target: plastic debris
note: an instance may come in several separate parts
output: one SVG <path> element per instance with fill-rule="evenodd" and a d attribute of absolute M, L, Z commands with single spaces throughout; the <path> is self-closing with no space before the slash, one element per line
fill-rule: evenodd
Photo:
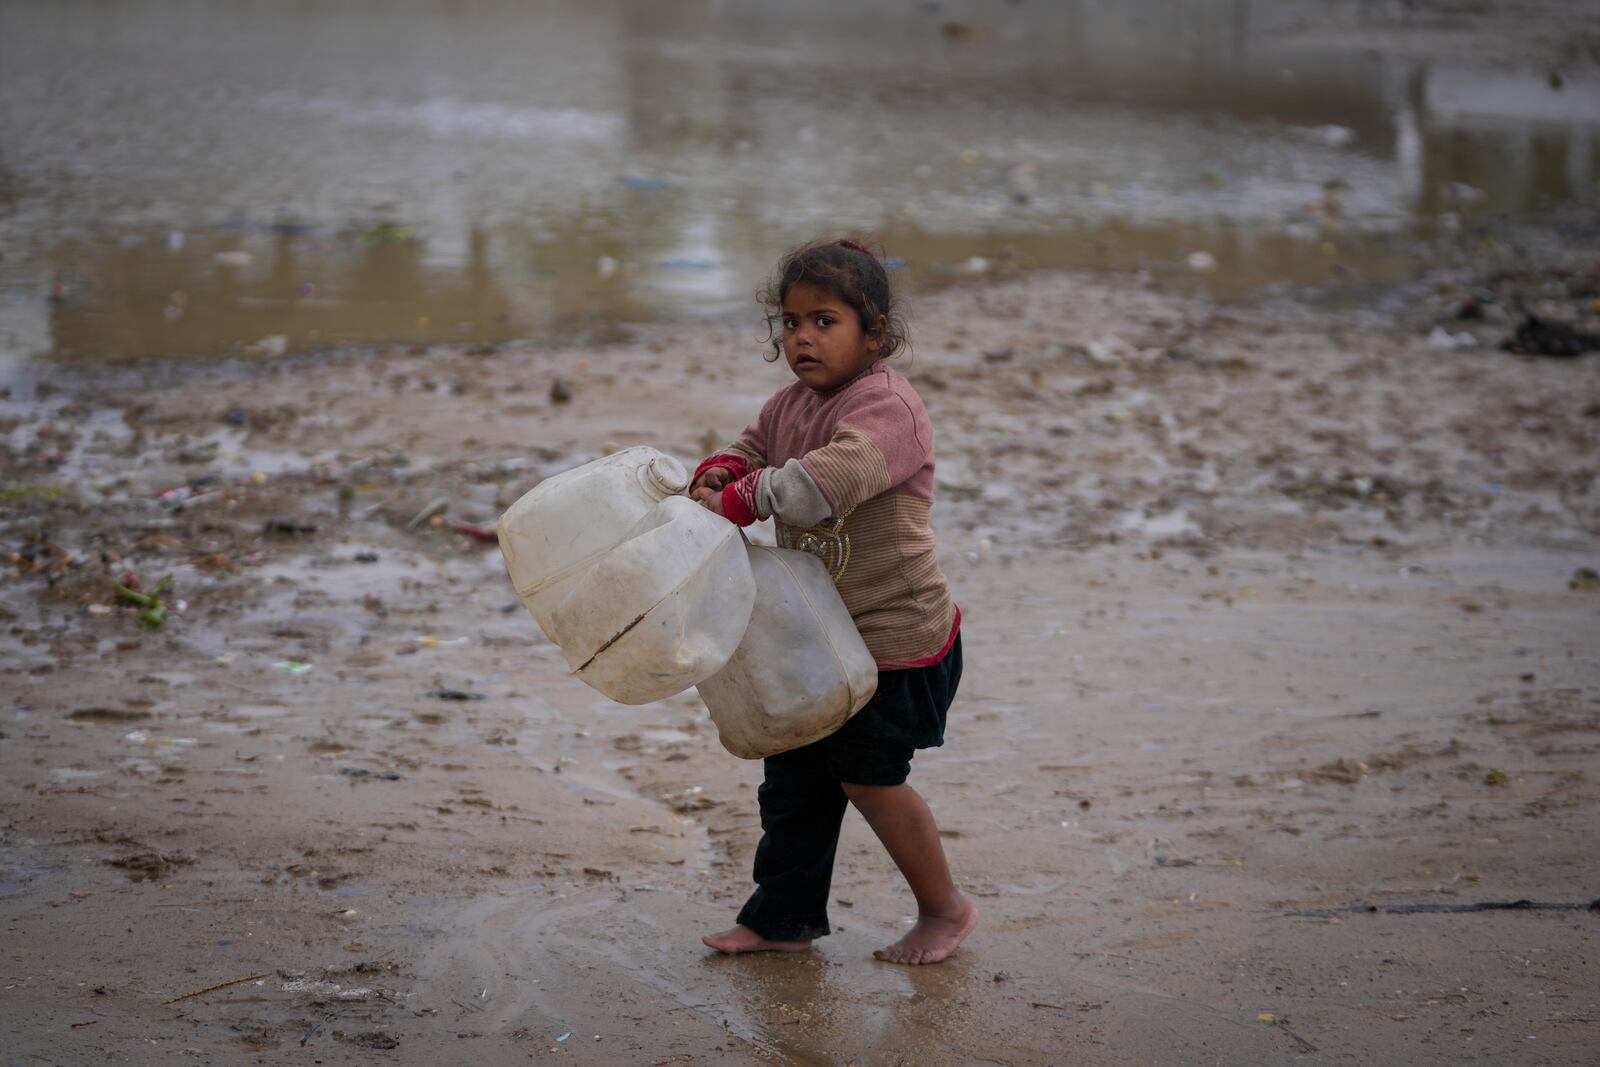
<path fill-rule="evenodd" d="M 1574 571 L 1568 582 L 1568 588 L 1572 591 L 1593 591 L 1600 590 L 1600 572 L 1588 567 L 1582 567 Z"/>
<path fill-rule="evenodd" d="M 498 542 L 498 533 L 494 528 L 481 526 L 460 522 L 450 524 L 452 530 L 480 541 L 489 542 Z"/>
<path fill-rule="evenodd" d="M 58 486 L 47 486 L 21 485 L 6 488 L 0 491 L 0 500 L 13 500 L 33 496 L 39 496 L 48 499 L 57 499 L 62 495 L 62 489 Z"/>
<path fill-rule="evenodd" d="M 400 780 L 402 776 L 398 772 L 390 771 L 374 771 L 366 768 L 340 767 L 338 773 L 346 777 L 357 779 L 374 779 L 391 781 Z"/>
<path fill-rule="evenodd" d="M 415 530 L 430 519 L 445 512 L 449 506 L 449 499 L 445 497 L 439 497 L 431 501 L 412 517 L 406 528 Z"/>
<path fill-rule="evenodd" d="M 197 739 L 193 738 L 173 737 L 158 737 L 149 735 L 142 731 L 133 731 L 125 735 L 125 740 L 131 743 L 153 746 L 171 746 L 180 747 L 193 745 L 197 743 Z"/>
<path fill-rule="evenodd" d="M 172 575 L 164 576 L 149 593 L 142 592 L 137 577 L 129 573 L 123 575 L 122 580 L 111 582 L 115 597 L 115 603 L 143 608 L 139 616 L 141 628 L 149 630 L 159 629 L 165 622 L 167 617 L 167 607 L 160 596 L 171 586 Z"/>
<path fill-rule="evenodd" d="M 273 667 L 280 672 L 292 675 L 298 675 L 303 674 L 311 670 L 313 665 L 302 661 L 285 660 L 274 662 Z"/>
<path fill-rule="evenodd" d="M 1564 322 L 1542 319 L 1530 313 L 1518 325 L 1513 335 L 1502 343 L 1501 348 L 1512 353 L 1567 357 L 1576 357 L 1588 351 L 1600 349 L 1600 335 L 1580 330 Z"/>
<path fill-rule="evenodd" d="M 556 1038 L 557 1042 L 566 1042 L 572 1035 L 573 1032 L 569 1031 L 564 1033 Z"/>
<path fill-rule="evenodd" d="M 370 225 L 361 232 L 362 239 L 369 243 L 378 244 L 408 241 L 413 238 L 412 230 L 403 225 L 386 221 Z"/>
<path fill-rule="evenodd" d="M 274 357 L 283 356 L 288 352 L 289 340 L 286 334 L 267 335 L 260 339 L 253 345 L 247 346 L 247 350 L 253 354 Z"/>
<path fill-rule="evenodd" d="M 597 262 L 597 275 L 603 279 L 611 278 L 619 271 L 620 265 L 619 261 L 610 256 L 601 256 Z"/>
<path fill-rule="evenodd" d="M 1446 351 L 1477 347 L 1477 338 L 1469 332 L 1464 331 L 1454 334 L 1440 326 L 1435 326 L 1427 338 L 1427 343 L 1432 348 Z"/>
<path fill-rule="evenodd" d="M 1490 786 L 1498 786 L 1507 784 L 1509 780 L 1507 775 L 1502 770 L 1495 768 L 1491 768 L 1485 775 L 1484 780 L 1484 784 Z"/>
<path fill-rule="evenodd" d="M 262 531 L 263 535 L 281 535 L 296 536 L 316 533 L 319 528 L 315 525 L 308 524 L 282 519 L 272 519 L 264 523 Z"/>
<path fill-rule="evenodd" d="M 473 701 L 487 699 L 486 694 L 452 689 L 438 689 L 424 694 L 442 700 L 459 701 Z"/>
<path fill-rule="evenodd" d="M 415 638 L 415 642 L 419 647 L 428 648 L 455 647 L 463 646 L 469 643 L 470 639 L 464 636 L 452 639 L 442 640 L 432 636 L 420 636 Z"/>
<path fill-rule="evenodd" d="M 241 268 L 249 266 L 253 259 L 251 253 L 240 250 L 230 250 L 228 251 L 220 251 L 214 254 L 213 259 L 217 264 L 230 267 Z"/>
<path fill-rule="evenodd" d="M 1186 264 L 1189 270 L 1199 273 L 1210 272 L 1217 268 L 1217 260 L 1211 253 L 1204 251 L 1196 251 L 1189 254 L 1186 258 Z"/>

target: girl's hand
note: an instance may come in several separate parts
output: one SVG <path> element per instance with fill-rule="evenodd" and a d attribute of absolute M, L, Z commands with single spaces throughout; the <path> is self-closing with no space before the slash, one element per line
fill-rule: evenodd
<path fill-rule="evenodd" d="M 722 490 L 731 479 L 732 475 L 727 467 L 709 467 L 691 486 L 689 492 L 690 498 L 703 503 L 709 498 L 719 498 Z M 720 513 L 720 505 L 716 510 Z"/>
<path fill-rule="evenodd" d="M 710 493 L 700 498 L 701 505 L 719 516 L 726 517 L 723 508 L 721 495 L 719 491 L 714 493 Z"/>

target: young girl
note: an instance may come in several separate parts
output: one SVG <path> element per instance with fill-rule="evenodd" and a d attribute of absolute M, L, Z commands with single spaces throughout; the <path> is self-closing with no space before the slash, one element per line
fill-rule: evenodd
<path fill-rule="evenodd" d="M 913 386 L 885 362 L 905 340 L 883 265 L 865 246 L 849 240 L 803 247 L 785 257 L 762 298 L 768 308 L 774 356 L 781 353 L 797 381 L 776 393 L 734 444 L 700 464 L 690 490 L 696 500 L 741 526 L 774 516 L 780 545 L 821 556 L 880 671 L 878 689 L 868 704 L 835 733 L 819 742 L 766 759 L 759 799 L 763 832 L 754 860 L 755 889 L 732 929 L 704 937 L 705 944 L 724 953 L 803 950 L 830 931 L 826 907 L 839 832 L 848 801 L 861 812 L 909 883 L 919 915 L 909 934 L 874 955 L 899 964 L 938 963 L 953 951 L 977 924 L 977 909 L 952 883 L 932 812 L 906 780 L 915 749 L 942 745 L 946 714 L 961 675 L 960 617 L 936 559 L 929 519 L 934 487 L 931 424 Z"/>

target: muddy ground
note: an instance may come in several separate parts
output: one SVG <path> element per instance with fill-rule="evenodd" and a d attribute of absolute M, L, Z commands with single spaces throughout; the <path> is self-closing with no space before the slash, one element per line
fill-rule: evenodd
<path fill-rule="evenodd" d="M 494 547 L 455 527 L 486 524 L 540 478 L 619 446 L 648 442 L 689 460 L 736 431 L 787 373 L 762 361 L 753 324 L 640 330 L 631 343 L 581 350 L 530 344 L 384 351 L 222 363 L 27 364 L 5 395 L 0 761 L 0 911 L 5 923 L 0 1035 L 8 1063 L 773 1063 L 777 1064 L 1582 1063 L 1597 1041 L 1595 866 L 1600 696 L 1600 561 L 1600 356 L 1540 359 L 1498 351 L 1513 313 L 1482 299 L 1510 287 L 1585 315 L 1593 256 L 1506 274 L 1438 276 L 1362 313 L 1280 303 L 1217 307 L 1126 277 L 1035 276 L 925 296 L 915 309 L 913 377 L 938 430 L 939 547 L 965 616 L 967 670 L 945 748 L 918 756 L 912 779 L 934 805 L 956 875 L 984 913 L 976 935 L 944 966 L 905 970 L 870 958 L 910 917 L 904 888 L 858 817 L 848 818 L 833 899 L 837 934 L 798 957 L 717 958 L 697 938 L 727 924 L 747 891 L 760 767 L 726 755 L 693 692 L 644 708 L 616 706 L 574 680 L 514 597 Z M 131 575 L 147 590 L 169 574 L 168 619 L 156 630 L 113 601 L 111 582 Z M 1533 908 L 1463 912 L 1465 905 L 1523 900 Z M 1463 347 L 1428 343 L 1436 318 Z"/>

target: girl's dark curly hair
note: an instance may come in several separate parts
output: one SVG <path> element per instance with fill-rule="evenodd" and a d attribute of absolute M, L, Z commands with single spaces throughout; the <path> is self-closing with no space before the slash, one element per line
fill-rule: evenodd
<path fill-rule="evenodd" d="M 782 355 L 782 303 L 794 285 L 807 284 L 839 298 L 856 310 L 864 333 L 879 335 L 879 358 L 887 358 L 909 345 L 907 326 L 893 298 L 887 274 L 881 260 L 866 245 L 851 239 L 806 244 L 784 255 L 772 277 L 757 293 L 757 298 L 766 310 L 767 341 L 772 353 L 765 357 L 771 363 Z"/>

